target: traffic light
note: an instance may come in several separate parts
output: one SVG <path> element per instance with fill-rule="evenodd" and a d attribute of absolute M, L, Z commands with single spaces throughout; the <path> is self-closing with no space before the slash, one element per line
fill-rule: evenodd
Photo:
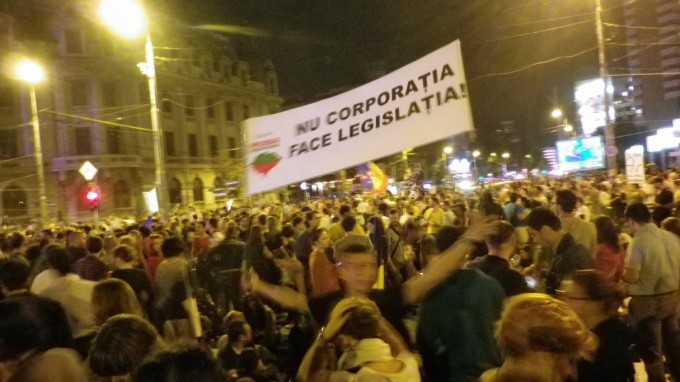
<path fill-rule="evenodd" d="M 97 208 L 100 201 L 101 196 L 98 187 L 94 186 L 90 186 L 87 190 L 85 195 L 85 199 L 89 208 L 93 210 Z"/>

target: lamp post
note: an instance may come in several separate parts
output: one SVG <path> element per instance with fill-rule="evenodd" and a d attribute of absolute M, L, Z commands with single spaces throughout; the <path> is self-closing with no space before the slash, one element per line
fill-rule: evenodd
<path fill-rule="evenodd" d="M 42 82 L 45 77 L 44 71 L 40 65 L 32 61 L 24 60 L 17 65 L 16 70 L 16 77 L 29 85 L 31 108 L 31 121 L 34 139 L 34 155 L 36 163 L 39 191 L 39 209 L 41 224 L 46 224 L 48 220 L 46 191 L 44 173 L 44 167 L 41 143 L 40 129 L 35 88 L 35 85 Z"/>
<path fill-rule="evenodd" d="M 145 63 L 140 65 L 140 69 L 147 76 L 148 82 L 150 105 L 151 124 L 155 165 L 155 186 L 160 216 L 162 221 L 167 208 L 167 198 L 165 184 L 165 168 L 163 148 L 163 139 L 157 101 L 157 87 L 154 54 L 154 50 L 149 29 L 146 22 L 144 12 L 141 6 L 132 0 L 103 0 L 99 8 L 99 13 L 103 20 L 118 34 L 126 38 L 135 38 L 145 32 Z"/>

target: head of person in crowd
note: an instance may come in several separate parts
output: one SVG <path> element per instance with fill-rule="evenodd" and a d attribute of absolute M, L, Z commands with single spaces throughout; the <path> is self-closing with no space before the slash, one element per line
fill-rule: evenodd
<path fill-rule="evenodd" d="M 219 230 L 219 220 L 215 217 L 211 217 L 213 218 L 208 219 L 207 223 L 205 226 L 205 231 L 210 234 L 214 232 Z"/>
<path fill-rule="evenodd" d="M 420 241 L 422 237 L 425 233 L 425 229 L 416 219 L 410 218 L 406 220 L 403 226 L 405 238 L 406 242 L 411 243 L 416 243 Z"/>
<path fill-rule="evenodd" d="M 68 236 L 67 241 L 67 245 L 68 247 L 72 247 L 85 248 L 85 241 L 87 236 L 85 232 L 81 230 L 72 230 Z"/>
<path fill-rule="evenodd" d="M 349 214 L 344 215 L 340 223 L 343 230 L 346 234 L 350 234 L 354 232 L 355 232 L 355 228 L 357 223 L 356 219 L 352 214 L 348 213 Z"/>
<path fill-rule="evenodd" d="M 184 242 L 179 238 L 174 236 L 163 240 L 161 247 L 161 251 L 163 255 L 166 259 L 180 256 L 186 253 L 186 246 Z"/>
<path fill-rule="evenodd" d="M 668 231 L 673 233 L 680 238 L 680 219 L 676 217 L 669 217 L 663 220 L 661 225 L 664 230 Z"/>
<path fill-rule="evenodd" d="M 28 293 L 28 285 L 31 268 L 22 262 L 10 261 L 6 261 L 1 263 L 0 264 L 0 296 L 7 298 L 14 295 L 19 295 Z"/>
<path fill-rule="evenodd" d="M 568 305 L 563 302 L 544 294 L 528 293 L 515 296 L 509 299 L 496 329 L 499 348 L 504 356 L 504 362 L 500 369 L 488 371 L 480 380 L 484 381 L 488 374 L 497 376 L 496 381 L 544 381 L 549 382 L 575 380 L 577 373 L 576 363 L 580 360 L 592 357 L 597 345 L 596 338 L 586 325 Z"/>
<path fill-rule="evenodd" d="M 189 381 L 212 382 L 221 382 L 222 380 L 218 372 L 217 364 L 209 354 L 196 347 L 180 347 L 160 352 L 149 358 L 133 373 L 132 382 L 182 382 Z"/>
<path fill-rule="evenodd" d="M 139 261 L 137 252 L 131 245 L 121 244 L 113 249 L 111 253 L 114 259 L 114 263 L 117 268 L 133 268 L 137 266 Z"/>
<path fill-rule="evenodd" d="M 250 233 L 248 237 L 248 245 L 254 248 L 262 248 L 264 245 L 264 233 L 261 225 L 256 224 L 251 226 Z"/>
<path fill-rule="evenodd" d="M 497 221 L 495 224 L 497 229 L 495 233 L 487 236 L 486 243 L 489 255 L 499 257 L 508 260 L 514 256 L 517 252 L 518 239 L 513 225 L 505 221 Z"/>
<path fill-rule="evenodd" d="M 391 208 L 388 212 L 388 216 L 390 220 L 390 226 L 393 227 L 399 227 L 400 225 L 400 215 L 399 210 L 395 208 Z"/>
<path fill-rule="evenodd" d="M 229 339 L 229 345 L 233 348 L 242 349 L 248 347 L 252 343 L 253 337 L 253 332 L 252 328 L 249 323 L 244 320 L 238 319 L 231 321 L 227 329 L 227 335 Z"/>
<path fill-rule="evenodd" d="M 118 377 L 122 380 L 128 380 L 132 372 L 142 363 L 146 356 L 156 351 L 162 350 L 165 346 L 154 326 L 139 316 L 127 314 L 120 314 L 110 317 L 100 328 L 92 342 L 88 356 L 88 365 L 95 374 L 102 377 Z"/>
<path fill-rule="evenodd" d="M 367 220 L 366 225 L 366 231 L 369 236 L 373 238 L 379 238 L 385 236 L 385 228 L 381 218 L 377 216 L 372 216 Z"/>
<path fill-rule="evenodd" d="M 445 225 L 438 231 L 435 237 L 436 245 L 438 252 L 443 252 L 449 248 L 463 235 L 465 230 L 461 227 Z"/>
<path fill-rule="evenodd" d="M 307 211 L 305 214 L 305 225 L 309 231 L 316 229 L 319 226 L 321 218 L 318 212 L 314 211 Z"/>
<path fill-rule="evenodd" d="M 109 318 L 115 315 L 122 314 L 130 314 L 143 317 L 143 312 L 136 296 L 132 288 L 124 281 L 114 278 L 99 281 L 95 286 L 92 295 L 92 309 L 96 324 L 101 325 Z"/>
<path fill-rule="evenodd" d="M 85 241 L 85 247 L 88 253 L 92 255 L 98 256 L 102 251 L 104 248 L 104 241 L 98 236 L 89 236 Z"/>
<path fill-rule="evenodd" d="M 242 232 L 245 232 L 250 230 L 251 221 L 250 220 L 250 216 L 247 214 L 243 214 L 239 219 L 239 227 Z"/>
<path fill-rule="evenodd" d="M 265 371 L 266 368 L 262 360 L 254 348 L 247 348 L 242 351 L 239 358 L 239 374 L 238 372 L 240 378 L 254 378 L 258 374 Z"/>
<path fill-rule="evenodd" d="M 558 298 L 569 305 L 587 325 L 591 330 L 603 321 L 618 317 L 618 310 L 626 296 L 626 291 L 622 288 L 606 280 L 602 274 L 595 270 L 577 270 L 570 277 L 562 282 L 561 288 L 558 292 Z"/>
<path fill-rule="evenodd" d="M 162 235 L 161 235 L 157 233 L 153 233 L 149 236 L 150 250 L 150 255 L 155 256 L 160 256 L 161 254 L 161 248 L 164 240 Z"/>
<path fill-rule="evenodd" d="M 58 302 L 33 296 L 8 298 L 0 301 L 0 375 L 4 381 L 14 381 L 13 375 L 21 373 L 22 361 L 30 357 L 54 348 L 70 348 L 73 344 L 72 333 L 64 310 Z"/>
<path fill-rule="evenodd" d="M 311 231 L 310 237 L 310 241 L 314 249 L 324 251 L 330 247 L 331 243 L 329 234 L 327 230 L 321 228 L 317 228 Z"/>
<path fill-rule="evenodd" d="M 20 232 L 13 232 L 9 237 L 9 241 L 13 252 L 18 252 L 22 253 L 25 251 L 27 242 L 25 235 Z"/>
<path fill-rule="evenodd" d="M 228 239 L 239 239 L 240 235 L 240 230 L 239 226 L 235 223 L 233 224 L 229 224 L 226 229 L 225 235 L 227 240 Z"/>
<path fill-rule="evenodd" d="M 617 252 L 621 251 L 621 248 L 618 229 L 613 221 L 610 217 L 602 215 L 604 216 L 599 216 L 594 220 L 594 224 L 596 228 L 596 240 L 599 245 L 604 245 L 609 246 L 613 250 Z"/>
<path fill-rule="evenodd" d="M 555 248 L 557 247 L 565 234 L 562 228 L 561 222 L 558 216 L 553 212 L 546 208 L 541 207 L 532 210 L 525 219 L 525 224 L 527 225 L 530 235 L 532 236 L 542 245 Z"/>
<path fill-rule="evenodd" d="M 645 204 L 641 203 L 634 203 L 627 206 L 624 213 L 628 226 L 633 234 L 636 234 L 641 227 L 652 222 L 652 217 L 650 212 L 648 208 Z"/>
<path fill-rule="evenodd" d="M 344 238 L 340 239 L 335 243 L 334 250 L 334 257 L 339 278 L 345 289 L 350 295 L 355 294 L 366 294 L 370 292 L 377 279 L 377 272 L 378 266 L 377 257 L 370 241 L 367 236 L 359 235 L 349 235 Z"/>
<path fill-rule="evenodd" d="M 305 229 L 304 218 L 301 216 L 294 216 L 292 220 L 292 224 L 294 228 L 295 228 L 297 232 L 303 232 Z"/>
<path fill-rule="evenodd" d="M 54 243 L 46 245 L 42 250 L 47 260 L 49 267 L 59 272 L 63 276 L 69 273 L 71 268 L 71 257 L 69 251 L 63 245 Z"/>
<path fill-rule="evenodd" d="M 278 219 L 276 216 L 272 216 L 270 215 L 271 216 L 266 216 L 266 223 L 267 231 L 272 234 L 274 234 L 279 232 L 279 228 Z"/>
<path fill-rule="evenodd" d="M 294 246 L 295 242 L 295 230 L 291 224 L 286 224 L 282 227 L 281 232 L 282 246 L 290 250 L 292 250 Z"/>
<path fill-rule="evenodd" d="M 44 246 L 45 245 L 36 244 L 32 244 L 27 247 L 25 253 L 26 259 L 32 264 L 39 258 L 42 246 Z M 47 243 L 46 241 L 45 246 Z"/>
<path fill-rule="evenodd" d="M 347 204 L 342 204 L 339 209 L 339 214 L 341 218 L 345 216 L 352 211 L 351 207 Z"/>
<path fill-rule="evenodd" d="M 556 204 L 556 211 L 559 216 L 571 216 L 577 208 L 578 199 L 575 193 L 568 189 L 561 189 L 556 192 L 555 200 Z"/>
<path fill-rule="evenodd" d="M 656 176 L 652 178 L 651 182 L 654 187 L 656 191 L 660 190 L 664 188 L 664 178 L 661 176 Z"/>

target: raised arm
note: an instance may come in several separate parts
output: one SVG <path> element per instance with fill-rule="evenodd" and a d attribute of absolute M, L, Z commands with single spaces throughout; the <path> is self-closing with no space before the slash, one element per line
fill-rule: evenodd
<path fill-rule="evenodd" d="M 490 217 L 472 225 L 456 243 L 442 253 L 437 261 L 429 263 L 423 272 L 421 276 L 416 276 L 408 280 L 402 287 L 402 294 L 404 302 L 412 304 L 417 303 L 422 300 L 427 292 L 450 276 L 452 272 L 463 267 L 467 255 L 474 251 L 475 247 L 474 242 L 483 242 L 488 234 L 494 233 L 495 228 L 494 219 Z"/>
<path fill-rule="evenodd" d="M 251 269 L 244 274 L 243 280 L 244 288 L 272 302 L 276 303 L 282 307 L 302 313 L 309 313 L 310 311 L 306 295 L 289 288 L 270 284 L 259 279 L 258 274 Z"/>

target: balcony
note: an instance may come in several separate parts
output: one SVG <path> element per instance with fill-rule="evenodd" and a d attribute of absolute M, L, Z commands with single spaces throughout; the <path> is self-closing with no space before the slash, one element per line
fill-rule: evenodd
<path fill-rule="evenodd" d="M 145 161 L 143 157 L 138 155 L 92 155 L 90 156 L 65 156 L 53 158 L 51 162 L 51 171 L 56 172 L 78 170 L 86 160 L 90 160 L 97 168 L 140 168 L 144 166 L 148 166 L 148 161 Z"/>

